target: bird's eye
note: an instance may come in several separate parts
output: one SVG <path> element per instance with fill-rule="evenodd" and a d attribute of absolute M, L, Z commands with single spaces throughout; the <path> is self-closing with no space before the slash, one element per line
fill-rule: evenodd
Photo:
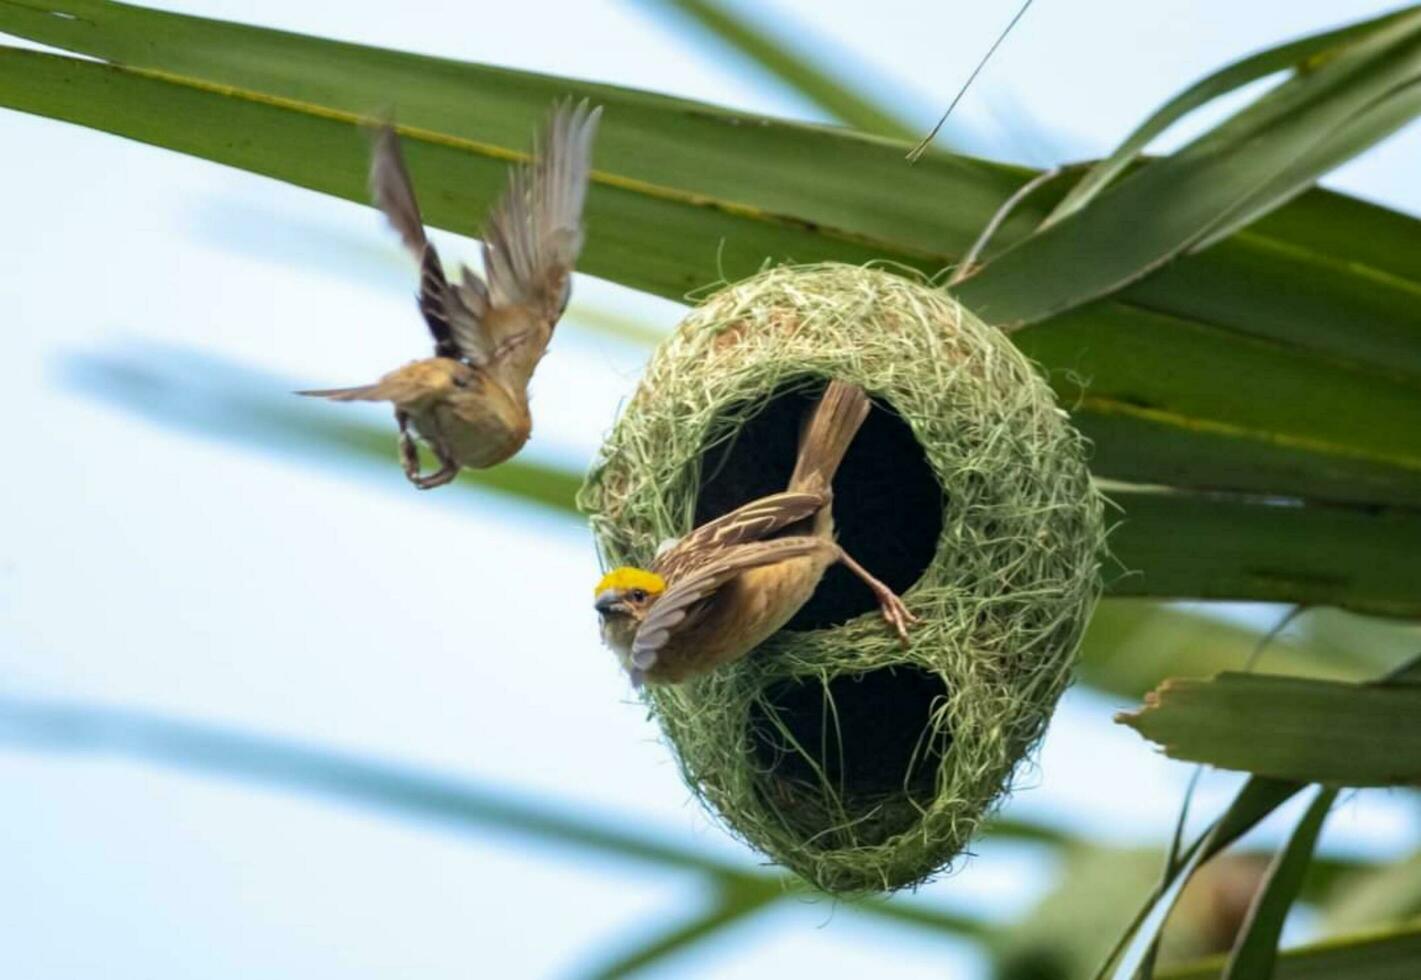
<path fill-rule="evenodd" d="M 456 387 L 465 388 L 469 387 L 470 383 L 469 379 L 461 376 L 455 376 L 453 379 L 453 383 Z"/>
<path fill-rule="evenodd" d="M 628 597 L 635 602 L 642 602 L 647 598 L 647 594 L 644 590 L 638 589 L 633 589 L 628 593 Z"/>

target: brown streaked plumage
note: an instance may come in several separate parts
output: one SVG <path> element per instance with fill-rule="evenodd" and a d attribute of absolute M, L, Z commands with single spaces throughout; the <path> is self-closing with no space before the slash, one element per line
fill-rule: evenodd
<path fill-rule="evenodd" d="M 873 590 L 886 620 L 906 645 L 908 624 L 918 621 L 895 594 L 854 561 L 834 540 L 831 481 L 871 406 L 862 388 L 836 380 L 827 386 L 803 434 L 795 469 L 785 492 L 760 498 L 700 527 L 661 552 L 650 571 L 625 568 L 609 572 L 597 589 L 596 600 L 604 641 L 616 651 L 635 683 L 676 683 L 744 656 L 783 626 L 811 596 L 828 567 L 841 561 Z"/>
<path fill-rule="evenodd" d="M 424 225 L 394 129 L 384 125 L 375 136 L 370 178 L 374 200 L 421 265 L 419 308 L 435 342 L 434 357 L 407 364 L 367 386 L 297 392 L 338 401 L 392 401 L 400 431 L 400 455 L 409 480 L 423 490 L 453 481 L 461 467 L 487 468 L 517 454 L 532 432 L 526 387 L 568 302 L 573 267 L 583 242 L 581 216 L 590 170 L 591 146 L 602 110 L 582 101 L 557 103 L 535 145 L 532 164 L 514 168 L 507 190 L 489 214 L 482 251 L 487 282 L 464 265 L 458 282 L 449 281 Z M 411 430 L 429 444 L 442 466 L 434 474 L 422 475 Z"/>

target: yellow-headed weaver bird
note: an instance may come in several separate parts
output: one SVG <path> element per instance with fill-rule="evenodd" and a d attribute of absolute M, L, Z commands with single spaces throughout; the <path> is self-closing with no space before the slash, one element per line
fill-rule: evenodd
<path fill-rule="evenodd" d="M 464 265 L 458 282 L 450 282 L 427 235 L 394 128 L 384 124 L 375 136 L 370 177 L 374 200 L 422 266 L 418 306 L 435 342 L 435 356 L 407 364 L 368 386 L 298 392 L 339 401 L 388 401 L 394 403 L 402 462 L 409 481 L 422 490 L 452 482 L 462 467 L 487 468 L 509 459 L 526 443 L 532 429 L 526 387 L 569 300 L 573 266 L 583 244 L 582 213 L 589 177 L 591 148 L 601 111 L 585 101 L 556 103 L 535 146 L 532 164 L 513 169 L 508 188 L 490 213 L 482 240 L 486 281 Z M 431 447 L 441 466 L 436 472 L 422 475 L 411 428 Z"/>
<path fill-rule="evenodd" d="M 608 572 L 596 587 L 595 600 L 604 642 L 616 652 L 635 684 L 679 682 L 745 656 L 789 621 L 815 590 L 827 568 L 841 561 L 870 587 L 879 603 L 883 617 L 905 645 L 908 641 L 907 625 L 918 621 L 896 594 L 862 567 L 836 543 L 833 530 L 831 480 L 872 405 L 861 387 L 835 380 L 827 386 L 802 435 L 796 463 L 787 491 L 758 499 L 705 524 L 661 551 L 650 569 L 624 567 Z"/>

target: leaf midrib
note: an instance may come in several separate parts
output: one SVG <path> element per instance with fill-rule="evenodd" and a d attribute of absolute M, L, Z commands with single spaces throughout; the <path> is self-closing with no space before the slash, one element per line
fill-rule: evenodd
<path fill-rule="evenodd" d="M 705 194 L 670 187 L 594 168 L 589 175 L 590 182 L 685 206 L 719 212 L 776 226 L 811 230 L 826 237 L 881 250 L 885 252 L 950 265 L 952 260 L 948 255 L 918 250 L 913 247 L 815 221 Z M 313 103 L 167 71 L 101 62 L 109 70 L 285 110 L 359 127 L 379 125 L 381 119 Z M 498 145 L 408 124 L 391 123 L 402 137 L 515 164 L 530 161 L 531 154 Z M 79 60 L 40 52 L 31 52 L 36 55 L 63 60 Z M 0 45 L 0 49 L 19 52 L 23 49 Z"/>

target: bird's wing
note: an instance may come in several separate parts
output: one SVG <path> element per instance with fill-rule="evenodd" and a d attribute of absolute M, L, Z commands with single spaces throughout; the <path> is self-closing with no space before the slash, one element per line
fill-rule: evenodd
<path fill-rule="evenodd" d="M 427 239 L 420 211 L 393 127 L 386 123 L 376 132 L 372 154 L 370 185 L 375 204 L 382 211 L 421 266 L 419 307 L 435 341 L 436 354 L 483 366 L 492 358 L 493 347 L 481 325 L 488 306 L 487 291 L 478 277 L 465 267 L 463 271 L 464 281 L 458 285 L 450 285 L 434 246 Z"/>
<path fill-rule="evenodd" d="M 509 187 L 491 212 L 484 238 L 484 262 L 493 307 L 522 306 L 551 325 L 561 316 L 570 294 L 570 275 L 583 243 L 581 216 L 588 183 L 591 146 L 602 110 L 584 100 L 575 104 L 569 100 L 556 104 L 535 145 L 533 163 L 512 171 Z"/>
<path fill-rule="evenodd" d="M 762 539 L 796 522 L 811 516 L 829 501 L 828 493 L 788 491 L 759 498 L 700 526 L 658 555 L 654 568 L 662 577 L 671 582 L 711 560 L 724 549 Z"/>
<path fill-rule="evenodd" d="M 746 570 L 810 554 L 825 545 L 818 537 L 797 536 L 748 543 L 728 548 L 706 565 L 672 584 L 654 605 L 638 629 L 631 651 L 632 666 L 644 672 L 655 664 L 662 648 L 689 619 L 695 616 L 699 604 L 709 599 L 730 580 Z"/>

